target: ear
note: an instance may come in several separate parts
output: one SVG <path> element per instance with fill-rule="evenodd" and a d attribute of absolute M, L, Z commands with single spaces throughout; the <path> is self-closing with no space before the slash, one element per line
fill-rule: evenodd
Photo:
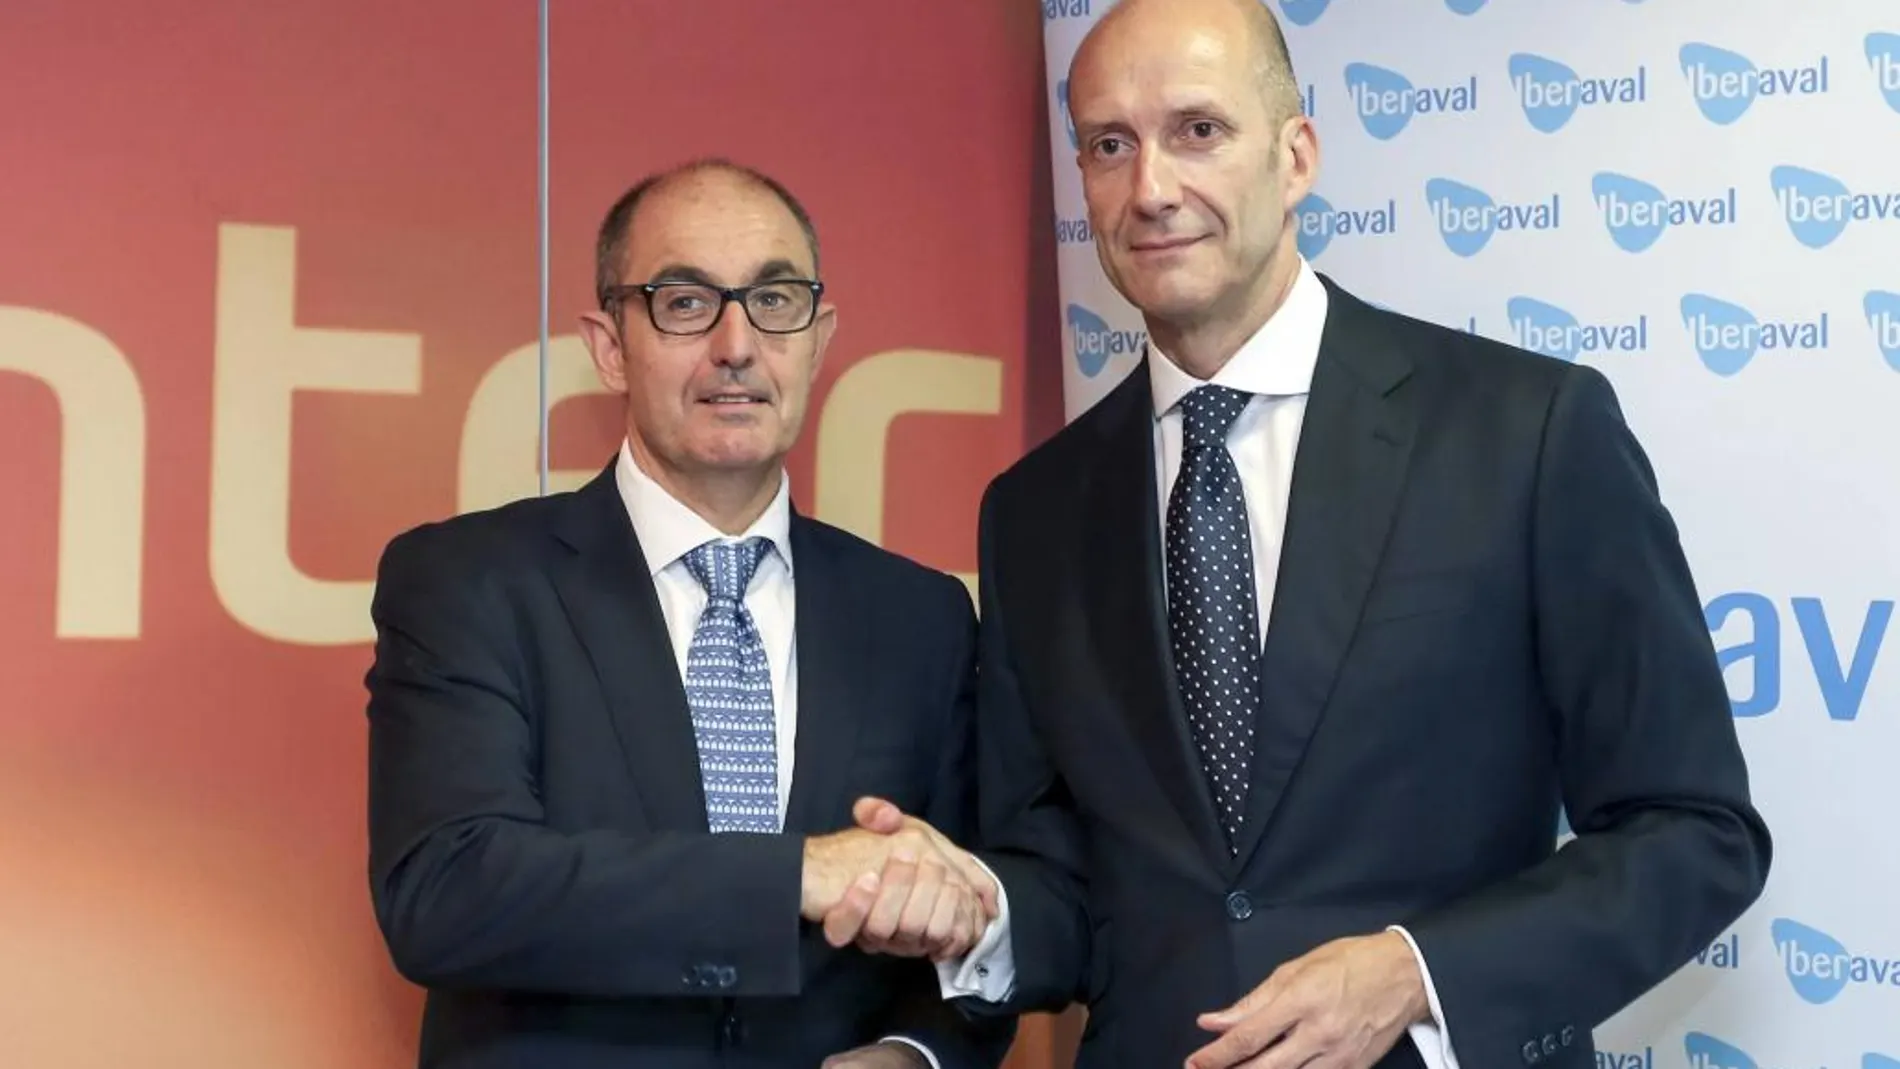
<path fill-rule="evenodd" d="M 1285 178 L 1283 194 L 1285 200 L 1284 209 L 1290 212 L 1310 193 L 1316 184 L 1320 165 L 1320 148 L 1317 130 L 1310 118 L 1302 114 L 1290 118 L 1282 125 L 1278 160 Z"/>
<path fill-rule="evenodd" d="M 812 327 L 814 334 L 814 349 L 812 359 L 812 370 L 814 377 L 822 365 L 827 350 L 837 325 L 837 309 L 829 303 L 823 303 L 820 307 Z"/>
<path fill-rule="evenodd" d="M 579 320 L 580 333 L 588 349 L 599 379 L 609 392 L 625 395 L 628 387 L 626 357 L 623 349 L 618 325 L 605 312 L 591 311 L 582 314 Z"/>

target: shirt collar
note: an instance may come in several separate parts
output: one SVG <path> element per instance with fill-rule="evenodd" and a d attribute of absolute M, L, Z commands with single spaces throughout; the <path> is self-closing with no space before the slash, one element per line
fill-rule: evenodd
<path fill-rule="evenodd" d="M 1304 258 L 1299 259 L 1294 282 L 1282 306 L 1249 338 L 1210 382 L 1252 394 L 1270 396 L 1297 396 L 1309 393 L 1324 329 L 1328 302 L 1325 287 Z M 1156 418 L 1168 412 L 1191 390 L 1206 383 L 1185 372 L 1150 343 L 1148 366 L 1153 407 Z"/>
<path fill-rule="evenodd" d="M 755 536 L 767 539 L 789 571 L 791 567 L 789 478 L 782 472 L 777 493 L 762 515 L 739 537 L 727 536 L 659 485 L 634 462 L 628 443 L 623 440 L 615 467 L 615 482 L 653 576 L 701 544 L 711 541 L 739 542 Z"/>

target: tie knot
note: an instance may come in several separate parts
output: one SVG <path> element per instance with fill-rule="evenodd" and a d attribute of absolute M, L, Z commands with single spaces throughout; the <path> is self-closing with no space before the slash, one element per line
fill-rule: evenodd
<path fill-rule="evenodd" d="M 710 598 L 737 602 L 741 600 L 757 568 L 771 544 L 764 538 L 754 537 L 738 543 L 713 541 L 702 544 L 687 552 L 682 558 L 688 569 L 705 590 Z"/>
<path fill-rule="evenodd" d="M 1229 429 L 1253 395 L 1228 387 L 1213 385 L 1205 385 L 1190 391 L 1179 403 L 1183 418 L 1183 440 L 1187 448 L 1222 445 Z"/>

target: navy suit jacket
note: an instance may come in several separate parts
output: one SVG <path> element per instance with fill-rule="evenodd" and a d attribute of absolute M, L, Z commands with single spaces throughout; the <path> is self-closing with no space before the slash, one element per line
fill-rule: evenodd
<path fill-rule="evenodd" d="M 970 1023 L 942 1002 L 930 963 L 833 949 L 799 915 L 803 838 L 851 826 L 850 805 L 860 794 L 886 796 L 956 838 L 971 831 L 974 610 L 961 583 L 795 513 L 790 528 L 795 581 L 799 708 L 794 777 L 783 835 L 709 834 L 689 709 L 648 568 L 609 468 L 583 488 L 421 527 L 393 539 L 381 561 L 373 608 L 377 637 L 368 698 L 370 878 L 375 913 L 398 971 L 427 990 L 419 1065 L 438 1069 L 745 1066 L 811 1069 L 827 1056 L 900 1032 L 928 1045 L 947 1069 L 997 1065 L 1013 1033 L 1013 1021 Z"/>
<path fill-rule="evenodd" d="M 1328 281 L 1329 308 L 1295 463 L 1262 670 L 1262 706 L 1239 854 L 1230 855 L 1188 734 L 1170 662 L 1146 367 L 992 484 L 982 509 L 979 842 L 1009 894 L 1018 987 L 1003 1012 L 1088 1004 L 1082 1066 L 1173 1066 L 1210 1039 L 1195 1016 L 1229 1005 L 1290 960 L 1333 938 L 1403 925 L 1418 939 L 1463 1067 L 1592 1065 L 1591 1029 L 1687 962 L 1759 895 L 1770 860 L 1770 836 L 1754 807 L 1721 673 L 1674 525 L 1601 373 L 1372 308 Z M 1560 803 L 1580 838 L 1554 850 Z M 1381 1068 L 1418 1064 L 1404 1038 Z"/>

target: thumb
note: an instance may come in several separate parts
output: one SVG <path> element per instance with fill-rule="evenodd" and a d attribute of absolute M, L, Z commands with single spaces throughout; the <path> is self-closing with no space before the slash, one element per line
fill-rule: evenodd
<path fill-rule="evenodd" d="M 1201 1027 L 1212 1030 L 1225 1031 L 1256 1013 L 1271 1000 L 1268 984 L 1262 983 L 1236 1002 L 1224 1009 L 1201 1015 L 1198 1022 Z"/>
<path fill-rule="evenodd" d="M 905 825 L 905 818 L 902 810 L 891 802 L 879 798 L 867 796 L 859 799 L 853 807 L 853 820 L 864 830 L 887 835 L 902 831 Z"/>

